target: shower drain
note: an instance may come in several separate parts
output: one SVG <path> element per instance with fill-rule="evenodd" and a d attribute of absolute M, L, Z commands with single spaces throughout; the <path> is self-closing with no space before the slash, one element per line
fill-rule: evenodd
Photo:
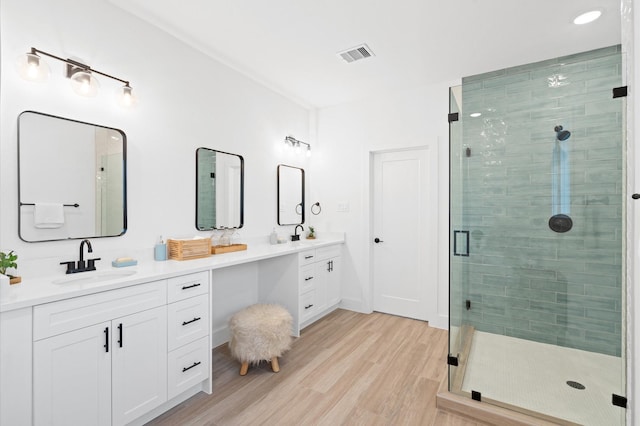
<path fill-rule="evenodd" d="M 583 390 L 586 389 L 585 386 L 578 382 L 574 381 L 566 381 L 567 385 L 575 389 Z"/>

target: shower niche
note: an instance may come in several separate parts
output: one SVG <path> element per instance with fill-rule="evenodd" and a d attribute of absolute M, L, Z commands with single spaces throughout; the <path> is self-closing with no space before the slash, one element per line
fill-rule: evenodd
<path fill-rule="evenodd" d="M 462 85 L 450 89 L 450 299 L 449 392 L 553 421 L 600 425 L 625 425 L 626 382 L 625 375 L 625 210 L 626 184 L 625 97 L 614 96 L 614 89 L 623 86 L 624 61 L 619 45 L 462 79 Z"/>

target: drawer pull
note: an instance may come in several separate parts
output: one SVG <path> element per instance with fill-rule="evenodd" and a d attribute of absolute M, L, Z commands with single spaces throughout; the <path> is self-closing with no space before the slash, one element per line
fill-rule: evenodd
<path fill-rule="evenodd" d="M 313 255 L 307 255 L 306 257 L 305 255 L 305 260 L 306 260 L 310 259 L 314 257 Z"/>
<path fill-rule="evenodd" d="M 305 310 L 310 308 L 313 307 L 313 304 L 308 304 L 310 305 L 305 306 Z"/>
<path fill-rule="evenodd" d="M 183 373 L 201 364 L 201 362 L 194 362 L 194 364 L 188 367 L 184 367 L 182 370 Z"/>
<path fill-rule="evenodd" d="M 187 321 L 183 321 L 182 325 L 184 326 L 200 320 L 202 318 L 200 317 L 195 317 L 194 319 Z"/>
<path fill-rule="evenodd" d="M 106 327 L 104 330 L 105 338 L 105 342 L 104 347 L 106 350 L 106 352 L 109 352 L 109 327 Z"/>
<path fill-rule="evenodd" d="M 305 280 L 306 281 L 312 280 L 314 277 L 312 276 L 310 277 L 306 277 Z"/>
<path fill-rule="evenodd" d="M 198 283 L 196 283 L 191 285 L 185 286 L 184 287 L 183 285 L 182 290 L 184 290 L 200 286 L 202 284 Z"/>

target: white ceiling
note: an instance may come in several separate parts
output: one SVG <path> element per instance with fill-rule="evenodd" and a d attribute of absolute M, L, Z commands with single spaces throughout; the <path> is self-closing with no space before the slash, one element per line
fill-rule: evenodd
<path fill-rule="evenodd" d="M 216 59 L 306 106 L 323 107 L 366 98 L 388 91 L 403 90 L 462 77 L 620 43 L 620 0 L 401 0 L 109 0 L 114 4 L 151 23 Z M 335 53 L 366 42 L 376 57 L 348 64 Z M 577 26 L 571 22 L 579 13 L 595 8 L 603 10 L 603 16 L 592 24 Z"/>

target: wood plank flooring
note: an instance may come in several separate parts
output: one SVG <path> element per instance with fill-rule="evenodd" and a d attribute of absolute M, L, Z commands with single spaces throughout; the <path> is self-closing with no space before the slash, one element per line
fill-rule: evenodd
<path fill-rule="evenodd" d="M 147 424 L 188 426 L 217 425 L 396 425 L 480 426 L 484 424 L 436 408 L 436 394 L 446 374 L 447 331 L 429 327 L 425 322 L 378 313 L 363 314 L 342 310 L 338 310 L 303 330 L 300 338 L 296 339 L 291 350 L 280 359 L 280 373 L 273 373 L 266 362 L 251 368 L 246 376 L 239 376 L 239 364 L 231 358 L 226 344 L 213 350 L 213 395 L 200 393 Z"/>

